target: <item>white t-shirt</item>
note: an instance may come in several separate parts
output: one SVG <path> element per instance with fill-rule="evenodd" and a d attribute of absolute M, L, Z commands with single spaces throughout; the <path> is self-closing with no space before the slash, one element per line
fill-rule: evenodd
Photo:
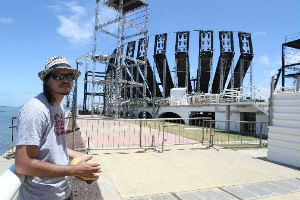
<path fill-rule="evenodd" d="M 16 145 L 38 145 L 39 151 L 36 159 L 58 165 L 68 165 L 69 161 L 67 153 L 67 148 L 65 138 L 65 114 L 62 105 L 50 105 L 47 99 L 43 93 L 42 93 L 32 99 L 21 108 L 17 121 Z M 19 193 L 18 200 L 62 200 L 67 198 L 71 192 L 70 186 L 67 180 L 67 177 L 50 178 L 46 177 L 26 176 L 25 181 L 20 188 Z"/>

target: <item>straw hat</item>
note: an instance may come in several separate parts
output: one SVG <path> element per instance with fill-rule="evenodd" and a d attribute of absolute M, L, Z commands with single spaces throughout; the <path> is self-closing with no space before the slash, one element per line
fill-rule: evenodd
<path fill-rule="evenodd" d="M 68 62 L 63 56 L 52 56 L 54 57 L 50 57 L 46 62 L 45 66 L 45 70 L 42 71 L 38 73 L 39 78 L 43 81 L 44 81 L 44 79 L 47 75 L 48 74 L 52 71 L 56 69 L 68 69 L 73 73 L 77 79 L 80 75 L 81 74 L 79 70 L 75 69 L 72 69 L 71 65 Z"/>

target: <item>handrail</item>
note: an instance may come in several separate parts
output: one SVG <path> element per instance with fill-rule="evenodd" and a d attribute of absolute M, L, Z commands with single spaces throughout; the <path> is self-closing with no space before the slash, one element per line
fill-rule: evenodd
<path fill-rule="evenodd" d="M 8 169 L 1 175 L 0 176 L 0 187 L 2 191 L 6 191 L 4 192 L 0 192 L 0 200 L 12 200 L 21 186 L 25 179 L 25 177 L 26 176 L 17 174 L 16 171 L 15 163 L 11 165 L 9 169 Z M 70 111 L 66 111 L 66 117 L 69 115 Z M 68 120 L 66 120 L 66 124 L 68 124 Z M 14 128 L 16 127 L 11 127 Z"/>
<path fill-rule="evenodd" d="M 5 192 L 0 192 L 0 199 L 3 200 L 12 200 L 16 194 L 19 189 L 21 185 L 24 181 L 26 176 L 17 174 L 16 171 L 15 164 L 12 164 L 9 169 L 6 170 L 0 177 L 0 186 L 2 191 L 4 191 Z"/>

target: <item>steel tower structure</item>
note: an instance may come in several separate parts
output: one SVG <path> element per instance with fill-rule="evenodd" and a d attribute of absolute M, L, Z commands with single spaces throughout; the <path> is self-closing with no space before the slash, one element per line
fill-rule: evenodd
<path fill-rule="evenodd" d="M 300 75 L 300 62 L 298 58 L 299 58 L 300 50 L 300 33 L 296 33 L 290 35 L 285 38 L 285 42 L 282 45 L 282 65 L 280 70 L 277 76 L 275 82 L 276 80 L 275 88 L 281 72 L 282 84 L 282 90 L 285 90 L 286 84 L 286 80 L 284 80 L 288 77 L 296 77 Z"/>
<path fill-rule="evenodd" d="M 232 88 L 241 90 L 242 93 L 243 91 L 242 92 L 243 85 L 243 81 L 249 67 L 250 67 L 250 90 L 252 94 L 252 77 L 251 79 L 252 74 L 251 64 L 254 56 L 252 44 L 251 33 L 239 32 L 238 34 L 240 50 L 240 56 L 237 63 L 231 78 L 228 84 L 227 89 L 232 89 Z"/>
<path fill-rule="evenodd" d="M 95 109 L 96 101 L 95 103 L 96 88 L 99 84 L 103 87 L 104 93 L 104 106 L 105 108 L 104 113 L 108 115 L 112 115 L 115 117 L 120 117 L 120 115 L 126 113 L 126 109 L 128 109 L 131 101 L 127 101 L 125 94 L 128 88 L 137 87 L 143 87 L 143 98 L 145 101 L 146 93 L 146 84 L 144 79 L 142 84 L 136 82 L 123 75 L 128 73 L 127 69 L 128 65 L 124 64 L 125 59 L 128 60 L 132 60 L 136 65 L 132 67 L 138 67 L 138 64 L 147 65 L 148 34 L 149 6 L 147 2 L 143 0 L 96 0 L 96 7 L 93 51 L 91 57 L 92 62 L 93 60 L 92 79 L 91 104 L 91 112 Z M 142 37 L 146 40 L 144 49 L 145 51 L 143 59 L 137 59 L 124 55 L 123 52 L 124 45 L 126 41 L 135 39 L 138 37 Z M 101 38 L 99 33 L 104 33 L 104 35 L 109 36 L 116 40 L 117 47 L 115 47 L 111 50 L 112 54 L 110 55 L 99 54 L 104 47 L 102 42 L 105 37 Z M 101 10 L 105 7 L 112 8 L 117 13 L 115 19 L 108 20 L 100 19 Z M 97 71 L 97 63 L 105 64 L 107 66 L 105 70 L 106 74 L 104 79 L 99 80 L 96 73 Z M 106 27 L 117 24 L 117 34 L 112 30 Z M 147 77 L 147 66 L 144 69 L 144 73 Z"/>

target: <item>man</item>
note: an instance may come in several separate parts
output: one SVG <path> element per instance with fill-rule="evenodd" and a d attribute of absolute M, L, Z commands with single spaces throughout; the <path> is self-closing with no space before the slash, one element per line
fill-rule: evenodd
<path fill-rule="evenodd" d="M 31 100 L 23 106 L 19 114 L 17 122 L 16 147 L 16 170 L 18 174 L 26 175 L 25 181 L 20 188 L 19 193 L 18 200 L 59 200 L 72 199 L 70 186 L 65 176 L 82 176 L 96 178 L 95 173 L 101 172 L 98 164 L 93 164 L 86 162 L 93 157 L 88 156 L 76 165 L 73 166 L 69 165 L 69 157 L 72 158 L 85 155 L 67 148 L 65 138 L 65 118 L 63 109 L 61 103 L 65 95 L 69 94 L 72 88 L 73 81 L 80 75 L 79 71 L 72 68 L 64 57 L 60 56 L 55 56 L 48 59 L 45 66 L 45 70 L 39 72 L 38 76 L 43 82 L 43 92 Z"/>

